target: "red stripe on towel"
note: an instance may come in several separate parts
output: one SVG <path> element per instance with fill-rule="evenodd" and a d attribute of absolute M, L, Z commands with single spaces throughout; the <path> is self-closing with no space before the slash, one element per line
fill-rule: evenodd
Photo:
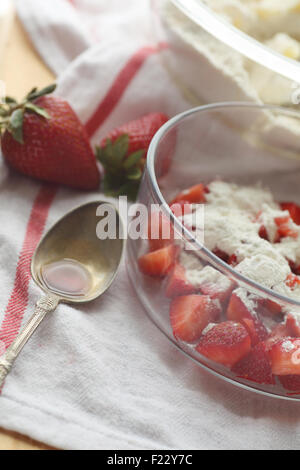
<path fill-rule="evenodd" d="M 119 73 L 105 96 L 95 111 L 86 124 L 85 127 L 89 137 L 91 138 L 115 108 L 133 79 L 139 71 L 148 57 L 153 54 L 158 52 L 161 48 L 147 46 L 138 50 L 125 65 Z"/>
<path fill-rule="evenodd" d="M 0 331 L 0 340 L 5 344 L 6 348 L 10 345 L 19 331 L 28 302 L 28 289 L 31 276 L 30 272 L 31 260 L 33 254 L 41 238 L 47 219 L 49 210 L 57 191 L 56 187 L 46 185 L 42 186 L 37 195 L 32 208 L 26 231 L 24 242 L 20 253 L 15 276 L 14 287 L 10 297 Z"/>

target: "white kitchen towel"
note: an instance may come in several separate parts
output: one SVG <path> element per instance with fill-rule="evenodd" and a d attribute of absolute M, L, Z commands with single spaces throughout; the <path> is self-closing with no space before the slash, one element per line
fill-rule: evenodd
<path fill-rule="evenodd" d="M 71 61 L 91 45 L 97 43 L 104 43 L 108 40 L 108 44 L 113 40 L 119 43 L 122 36 L 126 41 L 144 42 L 148 43 L 153 42 L 155 33 L 153 27 L 153 20 L 149 0 L 126 0 L 126 4 L 123 0 L 52 0 L 48 2 L 41 0 L 14 0 L 19 16 L 23 22 L 25 28 L 30 35 L 36 48 L 50 68 L 57 74 L 62 73 Z"/>
<path fill-rule="evenodd" d="M 23 433 L 56 447 L 69 449 L 299 449 L 300 410 L 298 404 L 265 398 L 238 389 L 203 371 L 167 341 L 147 317 L 129 281 L 124 262 L 112 288 L 97 301 L 79 308 L 61 305 L 55 313 L 48 316 L 22 352 L 6 382 L 0 398 L 0 426 Z M 136 18 L 131 10 L 131 15 L 125 15 L 130 24 L 116 35 L 112 28 L 111 36 L 99 41 L 76 58 L 59 78 L 58 94 L 68 98 L 85 124 L 94 144 L 113 126 L 154 110 L 164 111 L 172 115 L 189 106 L 168 76 L 160 60 L 160 48 L 142 37 L 128 37 L 128 31 L 135 26 Z M 32 253 L 43 232 L 67 211 L 79 204 L 103 196 L 99 194 L 85 194 L 70 190 L 47 187 L 17 175 L 1 163 L 0 172 L 1 203 L 0 252 L 0 349 L 4 349 L 31 314 L 40 292 L 30 278 L 29 267 Z M 28 31 L 32 31 L 34 42 L 40 52 L 47 42 L 43 35 L 52 30 L 52 37 L 62 38 L 65 25 L 63 0 L 60 11 L 55 12 L 56 19 L 42 12 L 29 16 L 32 7 L 47 3 L 40 0 L 21 0 L 23 13 L 28 5 L 28 16 L 22 16 Z M 96 3 L 103 7 L 102 23 L 107 37 L 106 17 L 110 25 L 121 24 L 124 1 L 113 1 L 111 11 L 105 1 L 82 0 L 78 3 L 86 5 L 86 18 Z M 86 34 L 82 32 L 80 47 L 83 51 Z"/>

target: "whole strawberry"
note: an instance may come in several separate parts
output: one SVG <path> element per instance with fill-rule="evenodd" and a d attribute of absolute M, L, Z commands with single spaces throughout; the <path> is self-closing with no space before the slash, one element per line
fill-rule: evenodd
<path fill-rule="evenodd" d="M 154 136 L 161 126 L 169 120 L 169 117 L 163 113 L 157 112 L 148 114 L 138 119 L 129 122 L 111 131 L 102 141 L 100 145 L 97 149 L 97 156 L 105 170 L 105 174 L 103 182 L 103 188 L 106 194 L 114 196 L 126 195 L 133 200 L 136 198 L 140 183 L 146 159 L 148 149 Z M 166 173 L 170 165 L 171 154 L 168 148 L 161 167 L 161 174 Z"/>
<path fill-rule="evenodd" d="M 100 176 L 95 157 L 84 128 L 70 105 L 64 100 L 58 97 L 48 96 L 55 90 L 56 86 L 52 85 L 40 91 L 33 89 L 20 104 L 8 96 L 0 107 L 1 145 L 3 157 L 12 168 L 28 176 L 45 181 L 69 186 L 75 188 L 87 190 L 93 190 L 98 188 L 100 183 Z"/>

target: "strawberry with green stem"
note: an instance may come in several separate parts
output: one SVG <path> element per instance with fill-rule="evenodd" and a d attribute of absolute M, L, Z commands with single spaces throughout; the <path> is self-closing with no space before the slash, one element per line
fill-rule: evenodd
<path fill-rule="evenodd" d="M 130 199 L 135 200 L 137 195 L 145 164 L 148 149 L 152 139 L 161 126 L 167 122 L 169 118 L 163 113 L 155 113 L 148 114 L 138 119 L 129 122 L 111 131 L 102 141 L 96 152 L 98 158 L 105 170 L 105 174 L 103 182 L 103 189 L 106 195 L 114 196 L 127 195 Z M 162 172 L 167 173 L 170 163 L 171 149 L 166 149 L 166 153 L 162 167 Z"/>
<path fill-rule="evenodd" d="M 115 197 L 123 195 L 127 195 L 130 199 L 135 200 L 137 196 L 138 191 L 143 171 L 145 159 L 144 158 L 144 150 L 137 151 L 128 156 L 129 140 L 129 136 L 126 134 L 119 136 L 113 143 L 109 138 L 106 141 L 105 147 L 97 147 L 96 152 L 97 157 L 106 171 L 102 183 L 102 189 L 106 195 Z"/>
<path fill-rule="evenodd" d="M 57 86 L 51 85 L 39 91 L 35 88 L 19 103 L 11 97 L 6 97 L 0 105 L 0 123 L 2 156 L 11 167 L 25 175 L 44 181 L 65 185 L 84 190 L 96 190 L 100 183 L 100 175 L 96 160 L 85 129 L 70 105 L 64 100 L 55 96 L 50 96 Z"/>

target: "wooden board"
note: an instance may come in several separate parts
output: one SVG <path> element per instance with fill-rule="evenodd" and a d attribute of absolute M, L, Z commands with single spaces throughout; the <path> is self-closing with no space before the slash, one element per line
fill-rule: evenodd
<path fill-rule="evenodd" d="M 31 89 L 35 86 L 41 87 L 53 82 L 55 78 L 53 74 L 42 61 L 34 49 L 19 20 L 15 16 L 13 22 L 9 35 L 4 55 L 0 79 L 5 82 L 7 94 L 18 98 L 22 98 Z"/>
<path fill-rule="evenodd" d="M 34 49 L 22 26 L 15 15 L 9 32 L 8 41 L 4 51 L 3 65 L 1 68 L 0 79 L 5 82 L 6 90 L 7 94 L 14 96 L 21 99 L 29 90 L 35 86 L 41 87 L 53 82 L 55 77 L 42 61 Z M 0 450 L 45 450 L 50 448 L 40 443 L 35 442 L 29 438 L 10 432 L 0 429 Z"/>
<path fill-rule="evenodd" d="M 37 443 L 28 437 L 19 435 L 19 434 L 0 429 L 0 451 L 3 450 L 51 450 L 51 448 L 41 443 Z"/>

